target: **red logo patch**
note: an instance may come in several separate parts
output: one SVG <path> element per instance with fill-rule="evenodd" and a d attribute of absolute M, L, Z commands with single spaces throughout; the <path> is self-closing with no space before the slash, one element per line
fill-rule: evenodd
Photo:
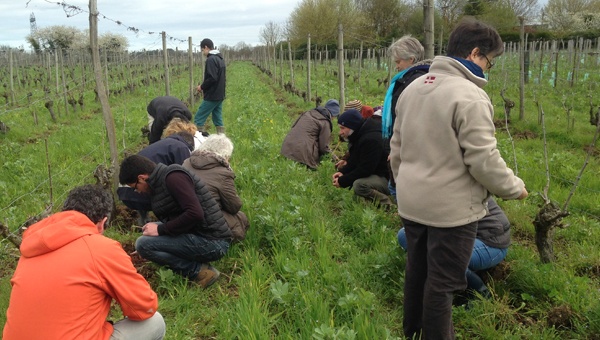
<path fill-rule="evenodd" d="M 426 84 L 432 84 L 433 82 L 436 78 L 435 76 L 427 76 L 424 82 Z"/>

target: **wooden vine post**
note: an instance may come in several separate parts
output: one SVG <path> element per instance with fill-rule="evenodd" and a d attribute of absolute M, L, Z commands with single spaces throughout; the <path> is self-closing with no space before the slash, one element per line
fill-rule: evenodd
<path fill-rule="evenodd" d="M 100 56 L 98 46 L 98 28 L 97 23 L 98 17 L 97 0 L 90 0 L 89 3 L 90 41 L 94 74 L 96 82 L 96 88 L 102 108 L 104 118 L 110 147 L 111 159 L 111 165 L 114 169 L 113 184 L 113 192 L 115 192 L 118 185 L 118 176 L 119 172 L 118 165 L 118 153 L 114 120 L 108 100 L 107 94 L 102 77 L 102 70 L 100 62 Z"/>
<path fill-rule="evenodd" d="M 306 59 L 307 65 L 307 93 L 305 97 L 305 102 L 310 102 L 311 100 L 311 37 L 309 32 L 308 36 L 307 47 L 307 55 L 306 53 L 307 61 Z"/>
<path fill-rule="evenodd" d="M 339 24 L 338 29 L 338 51 L 337 55 L 338 59 L 338 74 L 340 97 L 339 95 L 340 111 L 342 113 L 345 108 L 345 80 L 344 76 L 345 72 L 344 65 L 344 59 L 343 52 L 344 48 L 343 35 L 343 28 L 342 24 Z"/>

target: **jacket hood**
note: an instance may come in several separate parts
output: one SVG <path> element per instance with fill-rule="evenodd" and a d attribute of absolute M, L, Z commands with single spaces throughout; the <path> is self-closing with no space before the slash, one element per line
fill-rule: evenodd
<path fill-rule="evenodd" d="M 322 120 L 326 120 L 331 121 L 332 117 L 332 115 L 330 111 L 326 108 L 321 106 L 320 106 L 313 109 L 319 113 L 320 113 L 321 117 L 320 117 L 317 115 L 313 116 L 317 119 Z"/>
<path fill-rule="evenodd" d="M 350 135 L 349 140 L 351 141 L 355 141 L 359 139 L 360 137 L 365 135 L 369 133 L 376 133 L 380 134 L 381 132 L 381 122 L 376 120 L 372 118 L 369 118 L 365 119 L 360 129 L 356 130 Z"/>
<path fill-rule="evenodd" d="M 76 211 L 63 211 L 55 214 L 29 227 L 23 234 L 23 240 L 20 249 L 22 256 L 30 258 L 42 255 L 58 249 L 82 237 L 90 235 L 99 234 L 96 226 L 88 217 L 81 213 Z"/>
<path fill-rule="evenodd" d="M 189 159 L 191 166 L 195 169 L 201 170 L 205 170 L 212 169 L 218 167 L 224 167 L 229 168 L 230 166 L 228 161 L 221 156 L 209 151 L 205 150 L 198 150 L 193 152 Z"/>
<path fill-rule="evenodd" d="M 208 57 L 206 58 L 215 56 L 221 59 L 223 59 L 222 55 L 221 55 L 219 50 L 211 50 L 207 56 Z"/>

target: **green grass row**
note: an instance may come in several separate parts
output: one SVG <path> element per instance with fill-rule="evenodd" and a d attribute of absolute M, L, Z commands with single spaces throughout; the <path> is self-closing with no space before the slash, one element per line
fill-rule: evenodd
<path fill-rule="evenodd" d="M 278 156 L 281 143 L 296 115 L 314 105 L 274 87 L 272 80 L 250 64 L 239 62 L 228 67 L 228 96 L 224 109 L 227 131 L 235 146 L 231 164 L 237 175 L 236 183 L 251 224 L 246 241 L 232 247 L 226 257 L 213 264 L 224 274 L 216 286 L 204 291 L 166 270 L 157 270 L 150 282 L 160 295 L 160 311 L 166 317 L 168 339 L 401 339 L 404 255 L 395 242 L 400 218 L 353 199 L 350 191 L 331 186 L 333 163 L 326 159 L 316 172 Z M 540 264 L 533 242 L 533 218 L 538 209 L 535 191 L 541 191 L 545 183 L 540 139 L 515 141 L 519 171 L 533 195 L 524 202 L 500 202 L 513 224 L 513 244 L 510 249 L 503 276 L 490 284 L 494 293 L 493 300 L 476 302 L 472 309 L 454 308 L 454 318 L 458 339 L 536 339 L 595 338 L 600 336 L 600 313 L 598 276 L 600 272 L 599 222 L 587 214 L 574 213 L 565 220 L 568 227 L 555 231 L 556 263 Z M 20 144 L 29 137 L 17 135 L 0 136 L 0 148 L 10 143 L 22 152 L 10 161 L 16 165 L 24 158 L 21 176 L 4 180 L 7 189 L 23 178 L 36 185 L 41 180 L 27 178 L 48 177 L 44 159 L 28 159 L 26 154 L 38 154 L 43 147 L 41 136 L 48 136 L 55 164 L 81 163 L 81 167 L 65 166 L 65 172 L 53 180 L 69 188 L 88 176 L 97 163 L 104 163 L 107 151 L 100 114 L 87 113 L 61 118 L 61 124 L 46 124 L 34 142 Z M 577 123 L 573 131 L 560 133 L 561 126 L 551 127 L 552 172 L 561 178 L 573 179 L 582 161 L 580 146 L 591 140 L 591 128 Z M 143 90 L 126 97 L 110 99 L 117 122 L 119 138 L 127 149 L 134 149 L 144 142 L 138 131 L 145 122 L 145 106 L 150 96 Z M 590 208 L 578 203 L 577 207 L 586 212 L 597 210 L 597 163 L 595 159 L 584 175 Z M 0 280 L 0 324 L 4 323 L 4 314 L 8 301 L 10 270 L 5 270 Z M 126 227 L 111 229 L 106 235 L 130 243 L 137 235 Z M 16 252 L 1 242 L 3 268 L 14 268 Z M 499 146 L 510 165 L 513 148 L 505 133 L 498 131 Z M 519 131 L 529 130 L 540 133 L 533 119 L 515 123 Z M 551 198 L 569 191 L 567 183 L 550 187 Z M 83 157 L 99 144 L 101 153 L 89 158 Z M 1 176 L 8 176 L 12 168 L 2 168 Z M 145 89 L 159 94 L 162 89 Z M 376 100 L 374 95 L 362 101 Z M 43 203 L 31 201 L 32 206 Z"/>

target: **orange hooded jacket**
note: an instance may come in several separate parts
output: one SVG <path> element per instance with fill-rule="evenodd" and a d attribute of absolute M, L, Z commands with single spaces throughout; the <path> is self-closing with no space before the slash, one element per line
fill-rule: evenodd
<path fill-rule="evenodd" d="M 65 211 L 53 215 L 31 226 L 25 231 L 20 249 L 22 254 L 11 282 L 12 289 L 7 316 L 7 321 L 3 331 L 3 339 L 8 340 L 37 339 L 109 339 L 113 331 L 112 324 L 106 321 L 113 298 L 119 304 L 125 316 L 132 320 L 145 320 L 154 315 L 158 306 L 157 296 L 148 283 L 136 270 L 127 254 L 118 242 L 103 236 L 99 233 L 95 224 L 85 215 L 75 211 Z"/>

